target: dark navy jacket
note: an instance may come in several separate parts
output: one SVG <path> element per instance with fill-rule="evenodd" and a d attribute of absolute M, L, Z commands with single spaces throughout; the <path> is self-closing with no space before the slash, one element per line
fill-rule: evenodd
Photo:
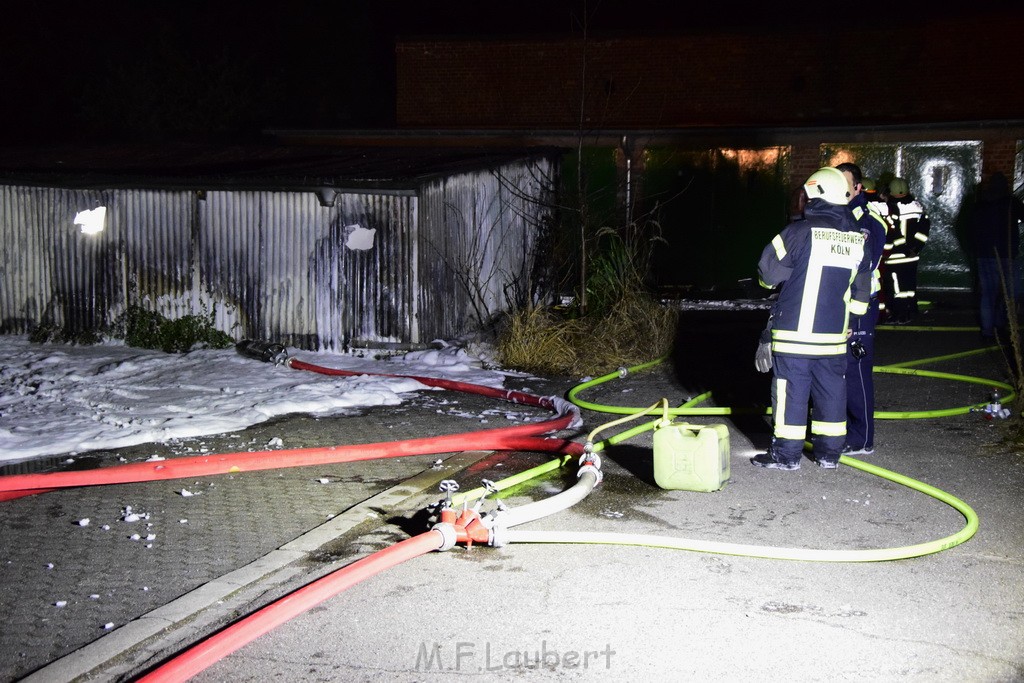
<path fill-rule="evenodd" d="M 782 285 L 773 313 L 772 328 L 772 353 L 805 356 L 845 355 L 849 314 L 861 315 L 866 312 L 871 291 L 871 257 L 864 238 L 847 206 L 832 205 L 820 199 L 813 199 L 807 205 L 804 219 L 790 223 L 763 250 L 758 266 L 761 283 L 767 287 Z"/>

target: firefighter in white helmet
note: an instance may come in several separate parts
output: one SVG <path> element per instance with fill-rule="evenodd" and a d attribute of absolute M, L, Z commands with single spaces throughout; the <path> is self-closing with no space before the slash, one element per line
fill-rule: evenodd
<path fill-rule="evenodd" d="M 896 177 L 889 183 L 889 217 L 892 227 L 887 239 L 885 263 L 885 276 L 882 283 L 889 319 L 898 324 L 910 323 L 917 315 L 917 272 L 920 253 L 928 241 L 930 222 L 923 206 L 910 192 L 909 185 L 904 178 Z"/>
<path fill-rule="evenodd" d="M 799 470 L 806 435 L 809 404 L 813 404 L 810 428 L 815 460 L 823 468 L 836 468 L 846 437 L 846 391 L 844 375 L 847 363 L 847 344 L 851 314 L 864 315 L 870 294 L 871 264 L 865 241 L 847 206 L 853 190 L 845 175 L 837 169 L 825 167 L 812 174 L 803 185 L 808 197 L 803 220 L 792 221 L 764 249 L 758 264 L 761 285 L 770 288 L 781 286 L 772 314 L 771 333 L 773 436 L 769 451 L 751 459 L 755 466 L 787 470 Z"/>

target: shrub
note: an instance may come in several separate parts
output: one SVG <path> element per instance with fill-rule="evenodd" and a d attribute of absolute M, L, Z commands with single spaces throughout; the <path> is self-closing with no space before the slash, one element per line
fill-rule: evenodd
<path fill-rule="evenodd" d="M 125 341 L 128 345 L 142 348 L 159 349 L 169 353 L 183 353 L 197 347 L 226 348 L 234 344 L 234 340 L 226 334 L 215 329 L 213 325 L 213 313 L 206 317 L 195 315 L 188 315 L 172 320 L 165 317 L 158 313 L 146 310 L 138 306 L 131 306 L 125 314 L 123 324 Z"/>

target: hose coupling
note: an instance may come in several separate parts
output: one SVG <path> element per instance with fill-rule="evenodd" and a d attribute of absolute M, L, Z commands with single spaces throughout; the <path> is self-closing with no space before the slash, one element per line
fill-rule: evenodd
<path fill-rule="evenodd" d="M 443 522 L 439 522 L 431 528 L 437 531 L 442 535 L 442 543 L 436 550 L 446 552 L 456 546 L 458 534 L 453 524 Z"/>
<path fill-rule="evenodd" d="M 275 366 L 285 364 L 289 359 L 286 348 L 281 344 L 257 340 L 243 339 L 236 344 L 236 351 L 242 355 L 258 360 L 274 364 Z"/>
<path fill-rule="evenodd" d="M 603 474 L 601 470 L 596 467 L 592 465 L 586 465 L 578 469 L 577 476 L 578 478 L 582 477 L 584 473 L 589 472 L 594 472 L 596 479 L 595 485 L 600 484 L 603 480 Z"/>
<path fill-rule="evenodd" d="M 625 378 L 629 373 L 629 371 L 627 367 L 622 366 L 618 368 L 618 374 L 619 378 Z"/>
<path fill-rule="evenodd" d="M 492 526 L 490 532 L 489 545 L 493 547 L 503 547 L 509 543 L 508 535 L 509 531 L 507 527 L 503 525 Z"/>
<path fill-rule="evenodd" d="M 587 466 L 592 466 L 598 469 L 601 467 L 601 459 L 597 453 L 587 452 L 585 451 L 581 456 L 578 463 L 581 468 Z"/>

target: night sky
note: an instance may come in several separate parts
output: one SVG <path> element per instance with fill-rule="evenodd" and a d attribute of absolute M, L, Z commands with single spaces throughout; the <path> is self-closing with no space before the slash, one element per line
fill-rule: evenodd
<path fill-rule="evenodd" d="M 770 24 L 792 26 L 796 40 L 803 30 L 826 30 L 830 23 L 888 21 L 890 16 L 854 13 L 851 5 L 819 4 L 812 14 L 807 3 L 706 4 L 648 0 L 522 0 L 518 2 L 400 0 L 313 2 L 159 2 L 154 0 L 53 2 L 28 0 L 6 8 L 0 20 L 0 145 L 73 141 L 251 140 L 266 128 L 359 129 L 394 126 L 394 39 L 401 35 L 458 36 L 544 34 L 581 35 L 583 31 L 635 33 L 715 29 L 725 26 Z M 925 2 L 898 5 L 909 13 Z"/>

